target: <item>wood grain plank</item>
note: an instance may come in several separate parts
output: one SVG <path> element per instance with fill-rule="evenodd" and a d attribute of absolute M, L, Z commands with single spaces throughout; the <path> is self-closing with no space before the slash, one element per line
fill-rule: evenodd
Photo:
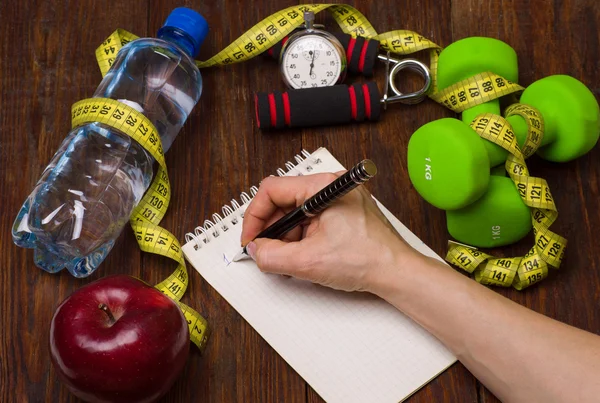
<path fill-rule="evenodd" d="M 597 27 L 600 20 L 600 9 L 596 0 L 576 0 L 556 1 L 534 0 L 507 0 L 492 2 L 476 0 L 452 1 L 452 23 L 453 41 L 470 36 L 490 36 L 504 41 L 514 48 L 518 55 L 520 84 L 526 86 L 538 79 L 555 74 L 568 74 L 580 80 L 590 88 L 598 99 L 600 92 L 600 74 L 591 58 L 597 58 L 600 51 Z M 594 241 L 596 229 L 600 224 L 600 214 L 598 192 L 600 185 L 600 169 L 598 165 L 600 149 L 596 146 L 591 152 L 575 161 L 563 164 L 547 162 L 538 157 L 532 157 L 528 162 L 531 174 L 545 178 L 549 182 L 560 216 L 552 229 L 568 239 L 569 245 L 560 271 L 552 270 L 550 278 L 535 286 L 522 292 L 513 290 L 495 289 L 500 293 L 525 306 L 558 320 L 595 333 L 600 333 L 600 314 L 596 307 L 600 292 L 598 267 L 600 267 L 600 249 Z M 524 254 L 533 242 L 530 236 L 517 244 L 494 251 L 499 256 L 516 256 Z M 481 385 L 481 402 L 494 402 L 499 401 Z"/>

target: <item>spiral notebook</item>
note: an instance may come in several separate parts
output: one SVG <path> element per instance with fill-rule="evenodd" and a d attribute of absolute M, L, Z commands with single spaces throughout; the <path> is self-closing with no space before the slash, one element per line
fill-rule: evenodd
<path fill-rule="evenodd" d="M 405 399 L 456 361 L 455 357 L 433 336 L 386 302 L 368 293 L 350 293 L 334 290 L 304 281 L 260 272 L 251 259 L 231 263 L 232 258 L 239 250 L 243 212 L 258 189 L 253 186 L 248 193 L 241 193 L 240 202 L 234 200 L 192 232 L 187 234 L 183 251 L 187 260 L 303 378 L 327 402 L 398 402 Z M 311 154 L 305 151 L 295 157 L 295 163 L 288 162 L 276 171 L 280 175 L 305 175 L 323 172 L 336 172 L 344 168 L 327 149 L 321 148 Z M 377 201 L 379 207 L 400 234 L 414 247 L 425 254 L 442 260 L 383 206 Z"/>

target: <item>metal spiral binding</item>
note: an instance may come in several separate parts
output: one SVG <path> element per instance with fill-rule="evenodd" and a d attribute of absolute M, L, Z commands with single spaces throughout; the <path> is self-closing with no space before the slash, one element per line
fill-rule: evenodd
<path fill-rule="evenodd" d="M 258 186 L 252 186 L 248 192 L 242 192 L 239 198 L 241 203 L 234 199 L 228 204 L 222 206 L 221 213 L 213 213 L 210 220 L 205 220 L 203 224 L 197 227 L 191 232 L 185 234 L 186 243 L 191 242 L 195 242 L 194 249 L 199 250 L 204 244 L 208 244 L 211 240 L 217 238 L 223 233 L 229 230 L 231 226 L 236 225 L 241 222 L 244 216 L 245 207 L 254 197 L 258 191 Z M 287 176 L 294 175 L 299 176 L 304 175 L 299 166 L 307 161 L 311 162 L 300 167 L 307 172 L 313 171 L 313 164 L 318 164 L 322 162 L 319 158 L 309 160 L 312 154 L 303 149 L 301 153 L 294 156 L 295 163 L 288 161 L 284 164 L 285 169 L 279 168 L 275 172 L 280 176 Z"/>

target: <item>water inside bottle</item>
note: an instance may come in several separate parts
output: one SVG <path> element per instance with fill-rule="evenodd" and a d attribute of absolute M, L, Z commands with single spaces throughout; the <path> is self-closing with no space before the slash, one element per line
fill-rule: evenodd
<path fill-rule="evenodd" d="M 74 129 L 63 143 L 21 209 L 13 227 L 13 239 L 17 245 L 35 249 L 34 264 L 47 271 L 54 272 L 67 268 L 74 276 L 85 277 L 95 270 L 112 248 L 116 239 L 151 182 L 153 158 L 138 144 L 127 135 L 100 123 L 90 123 Z M 202 80 L 193 60 L 171 43 L 156 39 L 141 39 L 125 46 L 119 53 L 112 68 L 102 81 L 94 96 L 116 99 L 140 111 L 153 122 L 161 138 L 164 152 L 168 150 L 201 94 Z"/>

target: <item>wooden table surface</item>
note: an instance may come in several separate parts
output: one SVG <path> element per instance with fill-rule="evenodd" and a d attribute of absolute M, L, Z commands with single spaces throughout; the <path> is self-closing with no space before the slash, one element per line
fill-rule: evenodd
<path fill-rule="evenodd" d="M 0 2 L 0 202 L 3 210 L 0 219 L 0 316 L 0 402 L 77 401 L 59 381 L 49 359 L 48 336 L 51 317 L 58 304 L 74 290 L 105 275 L 124 272 L 156 284 L 174 268 L 171 261 L 140 252 L 130 229 L 124 230 L 112 252 L 95 274 L 80 281 L 63 272 L 52 276 L 34 267 L 32 251 L 18 248 L 12 243 L 10 230 L 18 210 L 70 128 L 70 104 L 92 95 L 101 78 L 94 57 L 94 50 L 115 28 L 123 28 L 142 36 L 153 36 L 172 8 L 183 4 L 194 8 L 208 19 L 211 30 L 199 56 L 203 60 L 220 50 L 262 18 L 295 2 L 270 0 L 238 1 L 78 1 L 10 0 Z M 326 145 L 346 167 L 365 157 L 375 159 L 382 173 L 368 187 L 402 221 L 440 255 L 445 255 L 448 237 L 444 212 L 425 203 L 411 186 L 406 169 L 406 147 L 411 133 L 429 121 L 455 115 L 429 99 L 416 106 L 392 105 L 378 123 L 263 133 L 255 128 L 253 93 L 284 88 L 276 64 L 260 57 L 246 63 L 204 70 L 204 94 L 167 155 L 173 193 L 170 209 L 162 224 L 179 238 L 239 194 L 271 173 L 303 148 L 312 151 Z M 349 2 L 367 16 L 379 32 L 395 29 L 412 29 L 443 46 L 468 36 L 492 36 L 508 43 L 519 53 L 520 84 L 527 85 L 540 78 L 557 73 L 570 74 L 587 84 L 598 98 L 600 90 L 600 49 L 598 33 L 600 10 L 597 0 L 503 0 L 380 0 Z M 202 401 L 318 402 L 322 400 L 293 369 L 197 274 L 191 273 L 191 286 L 183 299 L 206 317 L 214 329 L 205 356 L 192 349 L 183 373 L 163 402 Z M 561 271 L 552 270 L 549 278 L 528 290 L 496 289 L 501 294 L 536 311 L 595 333 L 600 333 L 600 248 L 596 242 L 600 225 L 600 147 L 596 147 L 587 155 L 571 163 L 552 164 L 535 157 L 528 162 L 532 174 L 547 178 L 561 214 L 553 229 L 570 240 Z M 410 398 L 409 402 L 492 402 L 498 400 L 458 362 Z M 521 243 L 494 251 L 497 255 L 516 256 L 527 251 L 531 236 Z M 326 12 L 316 18 L 334 30 L 336 24 Z M 377 79 L 381 84 L 383 69 L 378 69 Z"/>

